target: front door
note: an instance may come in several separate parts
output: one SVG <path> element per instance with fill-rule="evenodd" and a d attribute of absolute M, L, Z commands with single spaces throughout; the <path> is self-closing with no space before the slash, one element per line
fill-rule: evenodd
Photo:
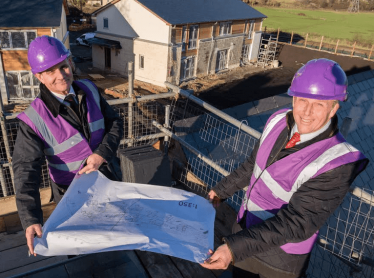
<path fill-rule="evenodd" d="M 105 67 L 107 68 L 111 68 L 111 49 L 109 48 L 105 48 Z"/>

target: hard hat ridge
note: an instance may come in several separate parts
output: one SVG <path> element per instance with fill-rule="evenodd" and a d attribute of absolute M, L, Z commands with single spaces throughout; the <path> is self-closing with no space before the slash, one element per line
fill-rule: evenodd
<path fill-rule="evenodd" d="M 70 54 L 69 50 L 67 50 L 61 41 L 53 37 L 48 36 L 44 35 L 45 36 L 38 37 L 30 43 L 28 51 L 28 60 L 31 67 L 31 70 L 34 74 L 42 72 L 52 67 L 65 60 Z"/>
<path fill-rule="evenodd" d="M 324 100 L 336 100 L 345 101 L 347 98 L 347 89 L 348 83 L 346 74 L 340 66 L 334 61 L 322 58 L 323 59 L 315 59 L 308 62 L 296 72 L 293 79 L 290 87 L 288 90 L 288 94 L 292 96 Z"/>

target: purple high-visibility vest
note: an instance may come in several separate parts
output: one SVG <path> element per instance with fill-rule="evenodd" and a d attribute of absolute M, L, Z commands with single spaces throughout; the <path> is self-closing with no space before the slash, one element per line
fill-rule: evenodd
<path fill-rule="evenodd" d="M 286 207 L 292 196 L 302 184 L 308 180 L 339 166 L 360 160 L 366 157 L 346 141 L 340 133 L 330 138 L 315 143 L 283 158 L 275 162 L 266 168 L 266 164 L 270 154 L 278 137 L 287 125 L 286 120 L 286 115 L 289 110 L 280 110 L 269 118 L 261 138 L 253 172 L 248 188 L 239 211 L 237 221 L 239 222 L 247 210 L 246 219 L 246 227 L 248 228 L 274 216 L 282 208 Z M 311 251 L 318 235 L 318 230 L 316 233 L 306 240 L 298 243 L 288 243 L 280 247 L 287 253 L 292 254 L 305 254 Z"/>
<path fill-rule="evenodd" d="M 59 115 L 55 118 L 41 99 L 36 98 L 25 111 L 18 115 L 18 118 L 28 125 L 41 139 L 44 144 L 44 153 L 47 159 L 50 176 L 55 183 L 69 186 L 82 163 L 98 147 L 102 140 L 105 132 L 104 119 L 101 111 L 100 102 L 100 96 L 96 86 L 90 81 L 86 80 L 74 81 L 74 83 L 86 93 L 87 111 L 87 118 L 91 135 L 89 143 L 81 133 L 70 125 L 64 118 Z"/>

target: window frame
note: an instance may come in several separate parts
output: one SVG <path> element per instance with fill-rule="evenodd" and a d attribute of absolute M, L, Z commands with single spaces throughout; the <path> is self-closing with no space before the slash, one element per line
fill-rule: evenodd
<path fill-rule="evenodd" d="M 229 49 L 222 49 L 217 51 L 217 56 L 216 60 L 217 62 L 216 68 L 216 72 L 219 72 L 227 69 L 228 67 L 228 63 Z M 223 64 L 224 64 L 222 68 L 221 65 Z M 224 55 L 220 54 L 223 53 L 224 53 Z M 224 57 L 224 59 L 221 58 Z"/>
<path fill-rule="evenodd" d="M 197 49 L 198 34 L 199 30 L 199 25 L 191 25 L 189 28 L 189 35 L 188 48 L 189 50 L 196 49 Z M 194 38 L 193 36 L 194 34 Z"/>
<path fill-rule="evenodd" d="M 3 47 L 1 41 L 0 44 L 0 49 L 3 50 L 27 50 L 31 42 L 31 40 L 29 44 L 28 33 L 34 33 L 35 37 L 32 40 L 36 38 L 37 36 L 37 30 L 0 30 L 0 33 L 8 33 L 9 43 L 9 47 Z M 13 41 L 11 33 L 23 33 L 25 45 L 25 47 L 13 47 Z"/>
<path fill-rule="evenodd" d="M 144 69 L 145 67 L 145 59 L 144 55 L 139 54 L 139 69 Z"/>
<path fill-rule="evenodd" d="M 104 17 L 103 20 L 103 28 L 105 29 L 109 29 L 109 18 Z M 105 26 L 105 23 L 107 23 L 107 26 Z"/>
<path fill-rule="evenodd" d="M 255 22 L 255 20 L 251 20 L 250 22 L 249 20 L 249 26 L 248 35 L 248 39 L 252 39 L 253 37 Z"/>
<path fill-rule="evenodd" d="M 186 51 L 186 45 L 187 31 L 187 27 L 186 25 L 182 27 L 182 51 Z"/>
<path fill-rule="evenodd" d="M 242 55 L 243 63 L 245 64 L 249 62 L 250 46 L 252 45 L 247 44 L 243 44 L 242 51 Z"/>
<path fill-rule="evenodd" d="M 18 97 L 15 98 L 10 95 L 10 92 L 9 95 L 9 99 L 12 100 L 33 100 L 39 93 L 39 89 L 40 81 L 36 81 L 39 83 L 35 84 L 34 85 L 34 80 L 38 79 L 33 75 L 31 71 L 23 70 L 13 70 L 11 71 L 6 71 L 5 74 L 8 86 L 8 90 L 10 90 L 9 86 L 10 86 L 8 79 L 8 73 L 17 74 L 18 80 L 18 84 L 16 89 L 16 93 Z M 22 73 L 28 73 L 29 75 L 30 81 L 30 85 L 23 85 L 22 82 Z M 30 89 L 31 91 L 31 98 L 29 97 L 25 97 L 23 93 L 23 89 Z M 22 93 L 22 97 L 19 97 L 17 93 L 17 90 L 20 90 Z"/>
<path fill-rule="evenodd" d="M 181 70 L 180 81 L 185 81 L 191 79 L 195 77 L 195 76 L 196 56 L 195 55 L 191 56 L 183 57 L 181 60 Z M 186 76 L 186 69 L 188 69 L 189 76 Z M 190 61 L 190 64 L 188 64 L 188 61 Z M 184 73 L 184 75 L 181 74 Z M 187 64 L 186 62 L 187 60 Z M 192 64 L 191 62 L 192 60 Z"/>
<path fill-rule="evenodd" d="M 230 21 L 226 21 L 224 22 L 220 22 L 219 36 L 227 36 L 232 34 L 232 22 Z"/>

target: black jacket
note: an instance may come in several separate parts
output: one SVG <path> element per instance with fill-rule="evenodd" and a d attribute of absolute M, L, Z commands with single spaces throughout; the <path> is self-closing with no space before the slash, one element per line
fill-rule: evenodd
<path fill-rule="evenodd" d="M 308 255 L 291 255 L 284 252 L 279 246 L 293 242 L 299 242 L 307 239 L 320 229 L 329 217 L 341 203 L 351 184 L 358 174 L 365 169 L 369 160 L 365 159 L 354 163 L 346 164 L 322 174 L 302 184 L 290 199 L 288 206 L 280 210 L 275 216 L 247 229 L 242 225 L 242 230 L 224 238 L 233 254 L 234 262 L 238 262 L 254 256 L 272 267 L 294 273 L 302 270 L 302 266 L 296 257 L 303 257 L 302 263 L 307 263 Z M 280 134 L 271 152 L 267 162 L 267 166 L 301 149 L 321 140 L 331 137 L 338 132 L 336 115 L 332 119 L 332 123 L 327 130 L 313 139 L 289 149 L 284 148 L 288 140 L 290 132 L 295 122 L 291 111 L 287 115 L 287 126 Z M 237 191 L 249 185 L 258 149 L 258 142 L 249 158 L 227 177 L 221 180 L 213 189 L 222 200 L 231 196 Z"/>
<path fill-rule="evenodd" d="M 43 218 L 40 199 L 39 188 L 41 182 L 42 170 L 42 166 L 45 161 L 43 142 L 29 126 L 23 122 L 19 120 L 19 126 L 13 154 L 13 166 L 16 191 L 16 202 L 20 219 L 24 229 L 33 224 L 43 224 Z M 105 123 L 105 134 L 101 144 L 94 152 L 104 158 L 107 162 L 102 165 L 99 170 L 110 179 L 120 181 L 122 180 L 119 162 L 116 154 L 120 141 L 123 137 L 124 122 L 102 96 L 100 100 L 101 109 Z M 78 98 L 79 102 L 79 116 L 76 115 L 70 107 L 60 103 L 44 85 L 40 83 L 40 94 L 37 96 L 43 101 L 54 116 L 60 115 L 84 136 L 88 141 L 90 138 L 90 132 L 87 119 L 87 115 L 86 96 L 85 92 L 73 83 L 73 87 Z M 51 180 L 52 200 L 59 202 L 68 186 L 56 184 Z"/>

